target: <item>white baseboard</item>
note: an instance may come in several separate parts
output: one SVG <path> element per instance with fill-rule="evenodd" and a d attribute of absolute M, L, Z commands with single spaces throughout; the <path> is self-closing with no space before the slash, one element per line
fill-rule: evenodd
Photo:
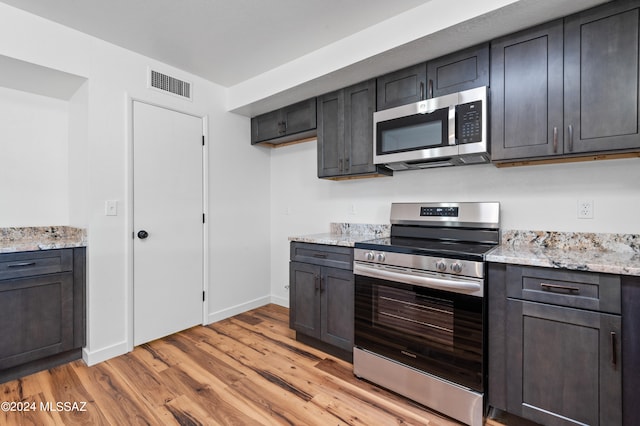
<path fill-rule="evenodd" d="M 89 366 L 91 366 L 126 353 L 129 352 L 128 346 L 127 342 L 122 342 L 115 345 L 110 346 L 106 348 L 95 351 L 90 352 L 85 348 L 83 348 L 82 355 L 83 361 Z"/>
<path fill-rule="evenodd" d="M 233 316 L 271 303 L 277 304 L 285 307 L 289 307 L 289 301 L 285 298 L 270 296 L 265 296 L 259 298 L 208 314 L 208 324 L 216 322 Z M 125 341 L 96 351 L 89 351 L 83 347 L 82 356 L 83 360 L 89 367 L 115 357 L 125 354 L 129 352 L 129 345 Z"/>
<path fill-rule="evenodd" d="M 271 296 L 265 296 L 260 298 L 259 298 L 221 310 L 215 312 L 209 313 L 207 325 L 233 316 L 265 305 L 271 303 Z"/>
<path fill-rule="evenodd" d="M 275 296 L 271 296 L 270 300 L 272 301 L 270 302 L 284 307 L 289 308 L 289 300 L 290 299 L 281 297 Z"/>

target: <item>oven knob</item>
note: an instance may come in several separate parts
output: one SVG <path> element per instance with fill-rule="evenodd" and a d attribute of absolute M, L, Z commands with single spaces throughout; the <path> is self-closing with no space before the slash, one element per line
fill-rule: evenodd
<path fill-rule="evenodd" d="M 377 256 L 377 261 L 379 262 L 383 262 L 385 261 L 385 257 L 384 253 L 378 253 Z"/>
<path fill-rule="evenodd" d="M 365 256 L 366 256 L 366 260 L 371 261 L 375 260 L 374 259 L 374 253 L 372 252 L 367 252 Z"/>
<path fill-rule="evenodd" d="M 438 260 L 440 261 L 437 261 L 435 267 L 436 265 L 437 270 L 441 271 L 442 272 L 446 271 L 447 267 L 446 263 L 442 260 Z"/>
<path fill-rule="evenodd" d="M 451 264 L 451 270 L 456 273 L 460 273 L 462 270 L 462 264 L 458 262 L 454 262 L 456 263 Z"/>

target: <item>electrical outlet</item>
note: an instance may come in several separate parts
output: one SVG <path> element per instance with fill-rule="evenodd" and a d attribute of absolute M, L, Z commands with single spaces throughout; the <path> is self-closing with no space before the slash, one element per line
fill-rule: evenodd
<path fill-rule="evenodd" d="M 577 218 L 582 219 L 593 219 L 594 215 L 594 204 L 593 200 L 578 200 L 577 205 Z"/>

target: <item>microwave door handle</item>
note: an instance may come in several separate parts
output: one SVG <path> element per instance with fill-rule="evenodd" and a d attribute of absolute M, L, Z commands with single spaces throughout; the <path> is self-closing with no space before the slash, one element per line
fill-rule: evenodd
<path fill-rule="evenodd" d="M 454 105 L 450 105 L 448 115 L 448 144 L 452 146 L 456 144 L 456 109 Z"/>

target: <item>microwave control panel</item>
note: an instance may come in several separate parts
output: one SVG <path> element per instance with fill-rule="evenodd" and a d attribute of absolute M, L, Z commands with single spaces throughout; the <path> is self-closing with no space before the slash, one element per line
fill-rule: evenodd
<path fill-rule="evenodd" d="M 478 142 L 482 142 L 482 101 L 476 101 L 464 104 L 461 104 L 456 107 L 457 127 L 457 134 L 458 144 Z"/>

